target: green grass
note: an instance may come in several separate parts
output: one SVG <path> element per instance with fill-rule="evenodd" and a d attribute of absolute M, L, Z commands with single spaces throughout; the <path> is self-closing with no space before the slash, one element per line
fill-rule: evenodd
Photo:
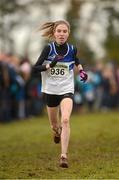
<path fill-rule="evenodd" d="M 0 178 L 3 179 L 13 178 L 16 179 L 24 179 L 28 178 L 33 179 L 37 178 L 40 179 L 93 179 L 110 179 L 119 178 L 119 112 L 110 112 L 103 114 L 99 113 L 91 114 L 75 115 L 73 114 L 71 118 L 71 136 L 69 148 L 69 169 L 61 169 L 58 164 L 60 153 L 60 145 L 55 145 L 52 140 L 52 136 L 47 118 L 47 116 L 37 118 L 33 118 L 29 120 L 25 120 L 13 122 L 8 124 L 0 124 Z"/>

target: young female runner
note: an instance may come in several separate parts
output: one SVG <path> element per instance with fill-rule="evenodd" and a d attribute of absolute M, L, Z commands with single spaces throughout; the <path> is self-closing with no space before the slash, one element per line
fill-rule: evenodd
<path fill-rule="evenodd" d="M 46 45 L 42 51 L 36 63 L 33 68 L 33 72 L 38 73 L 36 72 L 41 72 L 42 82 L 42 92 L 44 93 L 46 105 L 47 105 L 47 110 L 50 123 L 52 129 L 54 133 L 54 142 L 59 143 L 61 139 L 61 150 L 60 163 L 60 167 L 67 168 L 68 168 L 68 156 L 67 158 L 68 149 L 70 134 L 70 117 L 72 110 L 73 105 L 74 83 L 74 65 L 76 65 L 79 71 L 80 76 L 82 81 L 86 82 L 87 78 L 87 75 L 82 66 L 80 63 L 79 59 L 77 57 L 77 48 L 67 42 L 70 32 L 70 26 L 68 22 L 63 20 L 59 20 L 59 21 L 52 22 L 48 22 L 42 25 L 40 30 L 43 30 L 43 36 L 48 38 L 48 39 L 52 41 Z M 59 122 L 59 111 L 60 109 L 61 119 L 59 124 Z"/>

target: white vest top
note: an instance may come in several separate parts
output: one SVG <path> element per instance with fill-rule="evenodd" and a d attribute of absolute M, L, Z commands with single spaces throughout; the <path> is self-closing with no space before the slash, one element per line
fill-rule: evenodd
<path fill-rule="evenodd" d="M 60 95 L 62 95 L 66 93 L 74 93 L 74 72 L 73 70 L 75 61 L 74 60 L 73 56 L 74 52 L 73 50 L 74 50 L 73 46 L 67 43 L 67 45 L 68 49 L 66 54 L 65 54 L 63 59 L 57 62 L 58 63 L 54 66 L 56 67 L 51 68 L 46 71 L 41 72 L 42 82 L 42 92 L 49 94 Z M 50 52 L 47 60 L 45 60 L 43 64 L 47 64 L 52 62 L 56 55 L 58 55 L 56 51 L 54 42 L 53 42 L 49 44 L 50 48 Z"/>

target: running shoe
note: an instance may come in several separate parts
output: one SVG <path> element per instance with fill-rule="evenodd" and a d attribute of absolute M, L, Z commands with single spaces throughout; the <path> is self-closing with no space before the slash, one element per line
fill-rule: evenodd
<path fill-rule="evenodd" d="M 61 127 L 58 128 L 53 130 L 53 137 L 54 141 L 56 144 L 60 143 L 61 135 Z"/>
<path fill-rule="evenodd" d="M 60 167 L 64 168 L 68 168 L 68 159 L 62 156 L 60 159 Z"/>

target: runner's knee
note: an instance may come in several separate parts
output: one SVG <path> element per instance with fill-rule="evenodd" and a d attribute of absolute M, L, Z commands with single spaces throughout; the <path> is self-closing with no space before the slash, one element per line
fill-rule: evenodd
<path fill-rule="evenodd" d="M 69 119 L 68 118 L 64 118 L 63 120 L 62 118 L 62 126 L 66 126 L 65 127 L 69 126 Z"/>

